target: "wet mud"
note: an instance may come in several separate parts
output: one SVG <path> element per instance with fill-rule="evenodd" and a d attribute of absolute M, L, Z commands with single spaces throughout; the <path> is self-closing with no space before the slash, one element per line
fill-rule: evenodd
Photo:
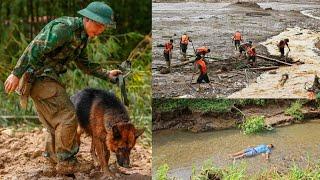
<path fill-rule="evenodd" d="M 317 16 L 320 6 L 316 1 L 302 1 L 289 1 L 261 3 L 256 4 L 208 3 L 191 2 L 177 3 L 153 3 L 153 62 L 152 66 L 153 70 L 153 97 L 187 97 L 191 98 L 206 97 L 225 97 L 246 98 L 247 94 L 233 95 L 233 94 L 259 81 L 260 75 L 265 74 L 265 70 L 252 70 L 248 68 L 243 68 L 237 69 L 238 65 L 232 65 L 234 58 L 238 56 L 238 52 L 234 50 L 231 37 L 236 30 L 242 32 L 245 41 L 252 40 L 256 48 L 259 55 L 271 56 L 269 55 L 279 56 L 269 51 L 268 47 L 263 43 L 274 37 L 291 28 L 297 27 L 303 30 L 305 29 L 316 33 L 320 24 L 319 20 L 306 15 L 300 11 L 312 10 L 309 14 Z M 161 74 L 157 69 L 158 66 L 165 66 L 165 62 L 163 56 L 163 48 L 156 45 L 163 44 L 171 38 L 174 38 L 174 47 L 172 59 L 172 64 L 180 63 L 181 56 L 179 48 L 179 38 L 184 32 L 188 33 L 192 40 L 195 48 L 205 45 L 210 47 L 211 51 L 208 57 L 219 57 L 222 61 L 215 61 L 209 62 L 209 77 L 212 82 L 213 88 L 208 85 L 203 84 L 203 91 L 198 93 L 196 85 L 189 85 L 192 78 L 192 73 L 193 65 L 191 64 L 178 68 L 173 68 L 173 72 L 169 74 Z M 267 67 L 274 66 L 274 63 L 258 58 L 257 63 L 258 67 Z M 255 95 L 269 98 L 282 97 L 282 94 L 273 93 L 267 94 L 259 94 Z M 303 54 L 305 52 L 297 50 L 293 47 L 289 57 L 294 59 L 295 62 L 300 59 L 293 56 L 292 52 Z M 300 88 L 302 92 L 296 93 L 289 97 L 297 98 L 299 97 L 304 98 L 306 93 Z M 231 71 L 224 72 L 220 72 L 221 67 L 224 63 L 226 67 L 231 67 Z M 192 43 L 188 47 L 187 54 L 192 56 L 193 52 Z M 273 78 L 278 80 L 282 75 L 281 71 L 276 73 Z M 299 83 L 309 82 L 309 79 L 302 79 Z M 245 64 L 246 62 L 242 60 L 238 60 Z"/>
<path fill-rule="evenodd" d="M 44 149 L 46 132 L 37 128 L 31 132 L 17 131 L 12 128 L 0 128 L 0 179 L 21 179 L 25 180 L 34 179 L 108 179 L 99 169 L 98 167 L 94 167 L 88 172 L 83 172 L 75 173 L 73 177 L 69 176 L 59 175 L 55 170 L 54 166 L 45 159 L 42 155 Z M 118 173 L 116 179 L 151 179 L 151 148 L 144 147 L 138 142 L 131 154 L 131 169 L 120 168 L 121 173 Z M 81 141 L 80 152 L 76 155 L 80 163 L 93 164 L 93 161 L 90 152 L 91 138 L 83 135 Z M 112 153 L 110 162 L 112 171 L 114 168 L 115 157 Z"/>

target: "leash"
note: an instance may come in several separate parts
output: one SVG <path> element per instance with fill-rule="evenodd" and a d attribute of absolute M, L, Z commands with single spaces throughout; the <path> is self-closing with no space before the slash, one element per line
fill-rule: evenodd
<path fill-rule="evenodd" d="M 117 84 L 120 89 L 121 94 L 121 98 L 125 105 L 128 106 L 129 106 L 129 101 L 128 99 L 126 85 L 125 80 L 132 71 L 131 68 L 131 61 L 127 59 L 128 60 L 123 61 L 120 66 L 118 66 L 121 71 L 126 72 L 127 73 L 123 75 L 123 74 L 118 75 L 117 79 L 116 77 Z"/>

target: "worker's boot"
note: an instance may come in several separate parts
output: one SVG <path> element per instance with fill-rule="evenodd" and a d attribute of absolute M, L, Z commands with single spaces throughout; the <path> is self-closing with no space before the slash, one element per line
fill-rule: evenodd
<path fill-rule="evenodd" d="M 94 167 L 92 163 L 85 163 L 87 164 L 82 163 L 82 164 L 78 162 L 76 158 L 71 158 L 71 159 L 63 161 L 59 161 L 57 165 L 56 166 L 56 170 L 58 174 L 73 174 L 77 172 L 85 172 L 89 171 L 94 168 Z"/>
<path fill-rule="evenodd" d="M 186 53 L 184 53 L 183 52 L 181 61 L 186 61 Z"/>
<path fill-rule="evenodd" d="M 171 65 L 170 61 L 166 61 L 167 68 L 170 73 L 171 71 Z"/>

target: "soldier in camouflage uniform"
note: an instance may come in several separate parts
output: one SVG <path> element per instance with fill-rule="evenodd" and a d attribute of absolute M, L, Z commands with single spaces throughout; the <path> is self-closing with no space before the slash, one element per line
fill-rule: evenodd
<path fill-rule="evenodd" d="M 49 133 L 46 144 L 46 156 L 52 162 L 58 163 L 56 167 L 57 172 L 64 174 L 69 174 L 86 169 L 86 166 L 77 162 L 75 156 L 79 149 L 79 144 L 76 143 L 76 137 L 77 121 L 74 107 L 69 98 L 64 87 L 59 80 L 59 75 L 67 71 L 66 66 L 70 61 L 74 61 L 81 70 L 86 73 L 105 80 L 113 80 L 122 72 L 118 70 L 107 71 L 98 64 L 89 61 L 85 50 L 89 38 L 100 34 L 107 28 L 113 26 L 113 11 L 109 6 L 101 2 L 92 2 L 84 9 L 77 12 L 85 17 L 63 17 L 55 19 L 46 25 L 28 46 L 18 61 L 17 64 L 5 82 L 5 89 L 7 93 L 16 90 L 22 76 L 27 72 L 32 73 L 34 78 L 30 91 L 30 95 L 33 101 L 40 120 L 47 129 Z"/>

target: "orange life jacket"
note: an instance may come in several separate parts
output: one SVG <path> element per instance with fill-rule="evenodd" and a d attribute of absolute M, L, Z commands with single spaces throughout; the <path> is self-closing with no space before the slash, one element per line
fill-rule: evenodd
<path fill-rule="evenodd" d="M 166 43 L 164 46 L 164 53 L 170 53 L 173 48 L 173 45 L 170 43 Z"/>
<path fill-rule="evenodd" d="M 200 65 L 200 70 L 201 74 L 206 74 L 207 72 L 207 68 L 205 63 L 202 57 L 200 60 L 196 61 L 196 64 Z"/>
<path fill-rule="evenodd" d="M 251 46 L 251 48 L 247 48 L 247 52 L 250 57 L 256 56 L 256 52 L 254 47 L 253 49 Z"/>
<path fill-rule="evenodd" d="M 196 53 L 198 53 L 202 55 L 204 55 L 208 53 L 209 52 L 207 47 L 203 46 L 201 47 L 200 47 L 196 49 Z"/>
<path fill-rule="evenodd" d="M 181 40 L 180 38 L 180 43 L 183 44 L 184 44 L 188 45 L 189 39 L 190 38 L 186 35 L 182 35 Z"/>
<path fill-rule="evenodd" d="M 241 33 L 240 32 L 236 32 L 234 35 L 233 39 L 236 40 L 242 40 Z"/>

